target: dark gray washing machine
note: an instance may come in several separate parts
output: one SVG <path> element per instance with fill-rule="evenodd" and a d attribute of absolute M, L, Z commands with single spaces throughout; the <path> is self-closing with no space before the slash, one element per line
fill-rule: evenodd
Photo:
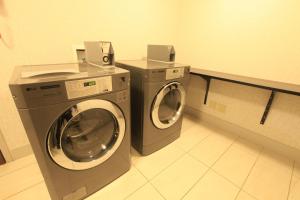
<path fill-rule="evenodd" d="M 185 105 L 186 92 L 188 84 L 190 67 L 186 65 L 175 63 L 167 63 L 150 61 L 136 60 L 129 61 L 120 61 L 116 62 L 116 66 L 129 70 L 131 74 L 131 86 L 132 140 L 132 146 L 143 155 L 148 155 L 162 148 L 175 140 L 180 136 L 183 110 Z"/>
<path fill-rule="evenodd" d="M 49 191 L 52 200 L 70 200 L 81 199 L 95 192 L 128 171 L 130 167 L 130 93 L 129 88 L 130 78 L 128 70 L 112 67 L 106 70 L 85 64 L 62 64 L 58 65 L 30 66 L 17 67 L 10 82 L 10 88 L 28 137 Z M 72 71 L 77 71 L 77 73 L 60 73 L 66 69 Z"/>

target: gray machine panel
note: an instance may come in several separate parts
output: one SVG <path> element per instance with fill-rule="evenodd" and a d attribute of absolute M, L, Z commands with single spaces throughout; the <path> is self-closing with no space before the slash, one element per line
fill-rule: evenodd
<path fill-rule="evenodd" d="M 130 76 L 128 71 L 126 70 L 113 67 L 108 71 L 98 67 L 91 66 L 84 64 L 58 64 L 60 65 L 30 66 L 21 66 L 16 68 L 16 75 L 11 80 L 9 85 L 15 102 L 18 108 L 25 108 L 41 106 L 54 104 L 70 100 L 82 98 L 95 95 L 103 94 L 126 89 L 130 83 Z M 73 74 L 55 74 L 41 75 L 23 78 L 22 73 L 26 70 L 39 67 L 40 68 L 44 67 L 48 69 L 52 67 L 59 67 L 70 66 L 79 67 L 79 73 Z"/>
<path fill-rule="evenodd" d="M 141 60 L 126 60 L 124 61 L 118 61 L 116 62 L 116 66 L 129 70 L 130 70 L 131 73 L 136 73 L 143 77 L 143 81 L 148 82 L 153 82 L 166 81 L 168 80 L 184 78 L 185 76 L 189 76 L 190 66 L 182 64 L 176 63 L 167 63 L 151 61 Z"/>
<path fill-rule="evenodd" d="M 178 63 L 174 63 L 160 62 L 156 61 L 138 60 L 120 60 L 115 63 L 117 63 L 133 67 L 137 68 L 146 69 L 163 69 L 181 67 L 186 67 L 189 65 L 186 65 Z"/>

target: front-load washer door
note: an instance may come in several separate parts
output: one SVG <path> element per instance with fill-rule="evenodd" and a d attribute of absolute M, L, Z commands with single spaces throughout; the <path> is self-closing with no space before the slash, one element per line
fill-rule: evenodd
<path fill-rule="evenodd" d="M 152 109 L 151 116 L 153 123 L 156 127 L 160 129 L 164 129 L 169 127 L 176 123 L 182 114 L 185 103 L 185 91 L 181 83 L 177 82 L 172 82 L 163 87 L 156 96 L 152 105 Z"/>
<path fill-rule="evenodd" d="M 125 131 L 125 117 L 117 105 L 105 100 L 89 100 L 78 103 L 66 110 L 53 124 L 48 132 L 47 145 L 48 151 L 54 162 L 67 169 L 74 170 L 82 170 L 94 167 L 106 161 L 119 147 L 124 137 Z"/>

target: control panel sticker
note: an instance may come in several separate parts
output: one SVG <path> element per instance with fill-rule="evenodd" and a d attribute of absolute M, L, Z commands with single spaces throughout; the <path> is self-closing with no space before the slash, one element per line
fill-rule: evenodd
<path fill-rule="evenodd" d="M 100 94 L 112 91 L 112 77 L 110 76 L 107 76 L 103 77 L 87 79 L 76 80 L 70 81 L 66 81 L 65 83 L 68 99 L 73 99 L 87 96 Z"/>
<path fill-rule="evenodd" d="M 184 77 L 184 68 L 170 68 L 172 69 L 167 69 L 166 72 L 166 80 L 175 79 Z"/>

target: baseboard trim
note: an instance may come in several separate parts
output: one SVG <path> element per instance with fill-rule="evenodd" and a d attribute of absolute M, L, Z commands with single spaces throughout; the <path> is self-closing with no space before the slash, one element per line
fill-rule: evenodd
<path fill-rule="evenodd" d="M 247 129 L 240 126 L 224 120 L 209 114 L 201 111 L 189 106 L 185 106 L 185 113 L 191 115 L 200 122 L 204 122 L 213 126 L 220 128 L 238 135 L 246 139 L 262 146 L 277 153 L 285 156 L 298 162 L 300 162 L 300 149 L 297 149 L 281 143 L 272 139 Z"/>
<path fill-rule="evenodd" d="M 30 145 L 30 144 L 26 145 L 25 145 L 11 150 L 11 154 L 13 158 L 13 160 L 17 160 L 18 159 L 29 155 L 33 153 L 32 149 Z"/>

